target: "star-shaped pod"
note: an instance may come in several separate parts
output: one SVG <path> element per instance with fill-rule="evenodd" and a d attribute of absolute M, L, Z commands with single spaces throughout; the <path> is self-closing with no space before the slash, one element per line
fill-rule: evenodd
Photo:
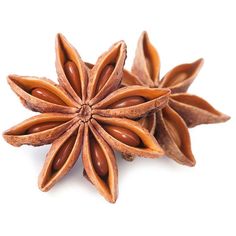
<path fill-rule="evenodd" d="M 84 174 L 95 186 L 102 195 L 110 202 L 115 202 L 117 198 L 117 168 L 114 150 L 130 155 L 136 155 L 153 158 L 163 155 L 163 151 L 152 135 L 135 120 L 151 112 L 161 108 L 167 104 L 170 90 L 135 86 L 120 88 L 126 54 L 126 44 L 122 41 L 115 44 L 100 57 L 94 67 L 90 71 L 81 59 L 78 53 L 60 33 L 56 39 L 56 67 L 59 81 L 59 85 L 45 78 L 10 75 L 8 79 L 9 84 L 13 90 L 20 98 L 22 102 L 28 109 L 42 113 L 27 120 L 6 131 L 3 135 L 6 141 L 15 146 L 26 144 L 36 146 L 47 144 L 52 144 L 39 177 L 39 188 L 43 191 L 47 191 L 73 167 L 79 156 L 81 151 L 84 168 Z"/>
<path fill-rule="evenodd" d="M 195 95 L 192 95 L 186 92 L 188 88 L 194 80 L 203 64 L 203 59 L 200 59 L 192 63 L 179 65 L 167 73 L 161 80 L 159 79 L 160 69 L 160 58 L 157 51 L 151 43 L 146 32 L 143 32 L 138 42 L 136 53 L 132 69 L 132 74 L 126 71 L 122 84 L 127 86 L 130 85 L 138 85 L 147 86 L 151 88 L 169 88 L 171 92 L 169 103 L 165 108 L 140 120 L 140 123 L 154 134 L 157 140 L 164 150 L 167 156 L 168 156 L 180 163 L 191 166 L 195 165 L 195 160 L 191 150 L 190 136 L 188 131 L 188 127 L 192 127 L 201 124 L 217 123 L 227 121 L 230 117 L 218 111 L 203 99 Z"/>

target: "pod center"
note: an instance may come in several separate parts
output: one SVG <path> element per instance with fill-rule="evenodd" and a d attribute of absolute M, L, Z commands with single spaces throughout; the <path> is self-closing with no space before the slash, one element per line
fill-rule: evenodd
<path fill-rule="evenodd" d="M 87 122 L 88 121 L 91 119 L 91 115 L 92 109 L 89 105 L 85 104 L 83 106 L 82 104 L 80 111 L 79 109 L 78 115 L 83 122 Z"/>

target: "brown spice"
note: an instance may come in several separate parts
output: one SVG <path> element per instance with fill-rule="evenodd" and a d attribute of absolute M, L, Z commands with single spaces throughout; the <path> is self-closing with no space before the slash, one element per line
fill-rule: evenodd
<path fill-rule="evenodd" d="M 53 143 L 48 154 L 39 178 L 39 188 L 43 191 L 47 191 L 73 167 L 79 156 L 81 149 L 84 168 L 84 174 L 108 201 L 115 202 L 117 198 L 117 182 L 118 182 L 116 161 L 113 149 L 128 155 L 136 155 L 153 158 L 161 156 L 165 154 L 152 135 L 135 120 L 144 116 L 149 112 L 153 112 L 167 105 L 170 89 L 151 88 L 139 86 L 134 86 L 119 88 L 123 74 L 123 68 L 126 57 L 126 45 L 122 41 L 115 44 L 107 52 L 100 56 L 96 64 L 90 70 L 84 63 L 77 52 L 60 33 L 56 39 L 56 67 L 59 81 L 58 85 L 49 80 L 44 78 L 9 75 L 8 80 L 9 84 L 13 90 L 20 98 L 23 104 L 31 110 L 43 113 L 27 120 L 6 131 L 3 136 L 7 142 L 15 146 L 27 144 L 36 146 Z"/>
<path fill-rule="evenodd" d="M 150 41 L 146 32 L 143 32 L 138 42 L 136 53 L 133 64 L 132 73 L 125 71 L 122 82 L 123 86 L 138 85 L 153 88 L 169 88 L 171 92 L 169 103 L 167 107 L 154 113 L 148 115 L 140 120 L 139 122 L 153 134 L 164 150 L 167 156 L 182 164 L 192 166 L 195 164 L 195 160 L 191 150 L 190 136 L 187 128 L 202 124 L 217 123 L 227 121 L 230 117 L 218 111 L 206 101 L 198 96 L 187 93 L 189 87 L 196 77 L 203 64 L 203 59 L 200 59 L 192 63 L 179 65 L 170 71 L 159 81 L 160 65 L 160 59 L 158 53 Z M 124 158 L 128 160 L 133 160 L 134 156 L 124 155 Z"/>

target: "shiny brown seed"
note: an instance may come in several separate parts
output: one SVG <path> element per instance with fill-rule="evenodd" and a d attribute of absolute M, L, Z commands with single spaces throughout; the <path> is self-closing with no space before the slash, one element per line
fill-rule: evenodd
<path fill-rule="evenodd" d="M 69 156 L 73 148 L 76 138 L 75 134 L 74 136 L 73 134 L 71 137 L 67 139 L 67 140 L 61 147 L 57 153 L 55 157 L 52 165 L 52 169 L 55 171 L 56 171 L 60 170 L 65 163 Z"/>
<path fill-rule="evenodd" d="M 104 129 L 112 136 L 118 140 L 130 146 L 136 147 L 140 145 L 141 141 L 138 135 L 128 129 L 121 127 L 114 126 L 110 125 L 103 125 Z"/>
<path fill-rule="evenodd" d="M 30 127 L 26 132 L 28 134 L 36 133 L 50 129 L 54 128 L 54 127 L 58 126 L 64 122 L 58 121 L 54 121 L 56 122 L 47 122 L 36 124 Z"/>
<path fill-rule="evenodd" d="M 105 177 L 107 175 L 108 171 L 108 166 L 105 155 L 99 144 L 92 138 L 90 142 L 90 146 L 91 154 L 93 165 L 97 174 L 101 177 Z"/>
<path fill-rule="evenodd" d="M 31 93 L 33 96 L 46 101 L 52 103 L 59 105 L 66 105 L 58 96 L 43 88 L 36 88 L 32 90 Z"/>
<path fill-rule="evenodd" d="M 132 106 L 140 104 L 145 102 L 145 99 L 143 97 L 139 96 L 131 96 L 133 97 L 124 98 L 110 105 L 108 108 L 120 108 Z"/>
<path fill-rule="evenodd" d="M 170 135 L 178 147 L 180 148 L 182 143 L 181 144 L 181 139 L 178 134 L 178 132 L 176 128 L 172 123 L 167 120 L 165 120 L 165 124 L 167 127 L 168 132 L 169 130 Z"/>
<path fill-rule="evenodd" d="M 81 97 L 81 88 L 80 77 L 78 69 L 76 65 L 73 61 L 67 61 L 64 66 L 64 68 L 65 74 L 72 87 L 77 94 Z"/>
<path fill-rule="evenodd" d="M 100 75 L 100 77 L 97 84 L 96 92 L 100 91 L 102 88 L 106 83 L 110 77 L 114 69 L 114 66 L 112 65 L 107 65 L 103 70 Z"/>

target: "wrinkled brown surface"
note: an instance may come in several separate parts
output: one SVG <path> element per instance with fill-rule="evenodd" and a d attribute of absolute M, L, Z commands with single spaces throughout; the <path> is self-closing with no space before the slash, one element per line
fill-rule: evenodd
<path fill-rule="evenodd" d="M 220 123 L 228 120 L 230 117 L 218 111 L 202 98 L 198 97 L 199 96 L 183 93 L 177 93 L 179 94 L 174 94 L 172 95 L 169 103 L 172 108 L 181 116 L 187 125 L 189 127 L 193 127 L 197 125 L 203 124 Z"/>
<path fill-rule="evenodd" d="M 15 146 L 19 146 L 25 144 L 37 146 L 52 143 L 39 178 L 39 188 L 43 191 L 47 191 L 59 181 L 74 165 L 82 150 L 82 156 L 84 168 L 84 174 L 89 180 L 108 201 L 115 202 L 118 194 L 118 173 L 113 149 L 129 155 L 136 155 L 146 157 L 155 158 L 165 154 L 152 135 L 155 121 L 151 119 L 153 123 L 145 128 L 137 121 L 147 116 L 148 112 L 154 113 L 166 105 L 170 94 L 170 89 L 150 88 L 136 85 L 128 88 L 120 88 L 122 78 L 133 76 L 123 68 L 126 57 L 126 44 L 122 41 L 116 43 L 106 52 L 101 55 L 95 65 L 85 64 L 78 53 L 62 34 L 58 34 L 56 40 L 56 68 L 58 76 L 59 85 L 47 79 L 42 78 L 10 75 L 8 79 L 9 84 L 25 106 L 31 110 L 43 113 L 43 114 L 33 117 L 19 124 L 4 132 L 3 136 L 8 143 Z M 133 138 L 132 142 L 128 138 Z"/>

